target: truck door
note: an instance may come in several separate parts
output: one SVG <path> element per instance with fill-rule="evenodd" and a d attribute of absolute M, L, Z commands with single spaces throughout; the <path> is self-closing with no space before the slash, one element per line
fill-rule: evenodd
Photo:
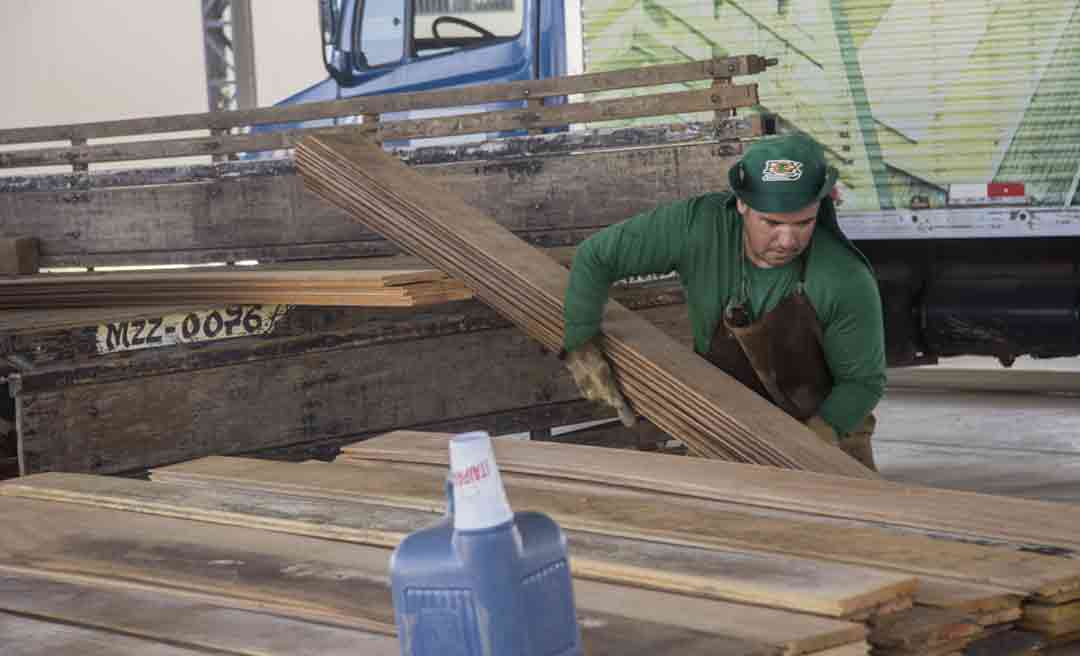
<path fill-rule="evenodd" d="M 538 75 L 538 33 L 540 10 L 538 0 L 354 0 L 350 2 L 324 4 L 324 25 L 329 12 L 332 25 L 323 28 L 327 68 L 338 84 L 340 97 L 429 90 L 456 86 L 533 79 Z M 386 116 L 387 121 L 498 109 L 503 107 L 489 104 L 449 109 L 405 112 Z M 424 140 L 425 144 L 435 144 L 442 140 Z"/>

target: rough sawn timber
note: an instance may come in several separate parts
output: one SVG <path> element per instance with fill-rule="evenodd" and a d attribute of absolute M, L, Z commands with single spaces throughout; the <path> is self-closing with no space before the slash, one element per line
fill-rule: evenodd
<path fill-rule="evenodd" d="M 812 514 L 800 519 L 753 513 L 752 507 L 740 512 L 714 507 L 711 502 L 671 496 L 660 502 L 655 491 L 645 492 L 591 486 L 587 494 L 578 483 L 545 480 L 503 472 L 503 481 L 513 508 L 545 512 L 566 528 L 708 548 L 743 549 L 786 554 L 996 586 L 1020 595 L 1047 598 L 1062 594 L 1053 601 L 1080 597 L 1080 563 L 1069 559 L 1003 548 L 814 520 Z M 152 470 L 151 480 L 192 485 L 248 488 L 254 484 L 265 491 L 289 495 L 364 501 L 444 513 L 445 470 L 430 467 L 391 463 L 348 464 L 306 463 L 302 466 L 240 458 L 210 457 Z"/>
<path fill-rule="evenodd" d="M 806 472 L 779 472 L 772 469 L 630 451 L 613 452 L 586 446 L 495 440 L 494 447 L 500 470 L 647 489 L 751 506 L 808 513 L 1016 543 L 1080 551 L 1080 509 L 1064 504 L 902 484 L 882 480 L 858 481 Z M 447 435 L 431 435 L 414 432 L 398 432 L 367 440 L 344 450 L 351 458 L 366 457 L 395 461 L 448 465 Z"/>
<path fill-rule="evenodd" d="M 568 530 L 567 534 L 575 577 L 842 618 L 873 612 L 878 606 L 909 607 L 917 581 L 913 577 L 852 566 L 742 550 L 708 550 Z M 404 535 L 435 523 L 441 516 L 427 511 L 329 499 L 284 498 L 259 491 L 256 487 L 245 490 L 194 487 L 110 477 L 75 474 L 45 473 L 0 483 L 0 495 L 40 499 L 271 530 L 394 548 Z M 320 473 L 318 468 L 304 468 L 313 477 Z"/>
<path fill-rule="evenodd" d="M 26 185 L 0 183 L 0 238 L 32 233 L 39 239 L 42 267 L 188 263 L 296 258 L 365 257 L 395 254 L 399 249 L 364 226 L 351 221 L 344 212 L 306 191 L 291 159 L 263 163 L 232 163 L 210 167 L 134 176 L 121 173 L 26 178 Z M 682 132 L 669 128 L 659 135 L 655 129 L 628 136 L 620 132 L 598 135 L 577 133 L 493 142 L 479 152 L 460 149 L 422 149 L 404 154 L 418 171 L 449 186 L 529 242 L 543 246 L 573 245 L 596 230 L 663 202 L 726 188 L 726 171 L 741 154 L 744 145 L 738 141 L 708 142 L 705 130 L 690 128 Z M 694 170 L 692 177 L 675 175 L 680 170 Z"/>
<path fill-rule="evenodd" d="M 96 586 L 87 581 L 72 580 L 8 571 L 0 564 L 0 612 L 30 616 L 55 627 L 59 624 L 74 625 L 103 633 L 103 641 L 129 636 L 191 648 L 195 654 L 203 654 L 207 651 L 274 656 L 318 655 L 343 656 L 361 653 L 370 656 L 396 656 L 401 652 L 397 640 L 387 635 L 365 632 L 328 623 L 310 622 L 269 612 L 231 607 L 226 599 L 197 598 L 163 588 L 147 589 Z M 6 630 L 3 634 L 4 654 L 14 646 Z M 50 654 L 60 653 L 83 654 L 72 647 L 71 652 L 41 651 Z"/>
<path fill-rule="evenodd" d="M 0 535 L 0 565 L 9 564 L 44 575 L 88 577 L 104 583 L 115 578 L 117 585 L 160 586 L 261 604 L 277 613 L 321 615 L 333 623 L 369 630 L 392 630 L 394 620 L 389 588 L 389 549 L 187 520 L 53 502 L 7 497 L 0 500 L 0 519 L 9 530 Z M 749 654 L 760 653 L 805 654 L 862 641 L 866 628 L 852 623 L 775 610 L 576 580 L 575 596 L 582 619 L 583 635 L 590 653 L 650 654 L 668 640 L 684 640 L 691 654 Z"/>
<path fill-rule="evenodd" d="M 470 286 L 475 293 L 552 350 L 561 347 L 563 298 L 569 274 L 548 256 L 531 247 L 447 190 L 418 174 L 371 143 L 327 138 L 305 140 L 297 150 L 297 163 L 306 182 L 316 193 L 350 211 L 356 218 Z M 624 389 L 637 411 L 702 455 L 871 479 L 877 476 L 839 450 L 818 440 L 809 430 L 630 311 L 612 302 L 605 313 L 604 344 Z"/>

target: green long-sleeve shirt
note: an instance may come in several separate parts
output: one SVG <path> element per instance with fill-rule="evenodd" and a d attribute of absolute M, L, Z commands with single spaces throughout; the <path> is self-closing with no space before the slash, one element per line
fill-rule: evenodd
<path fill-rule="evenodd" d="M 771 269 L 756 268 L 743 254 L 741 216 L 730 193 L 715 193 L 667 204 L 600 231 L 581 244 L 575 255 L 565 299 L 565 348 L 572 351 L 600 332 L 602 314 L 612 282 L 632 276 L 677 272 L 684 287 L 697 353 L 706 353 L 728 300 L 740 296 L 740 266 L 750 280 L 750 308 L 755 319 L 770 311 L 793 291 L 799 279 L 799 261 Z M 832 202 L 827 199 L 821 205 L 818 221 L 807 256 L 806 292 L 822 326 L 825 356 L 835 385 L 818 412 L 840 435 L 852 432 L 879 401 L 885 385 L 884 338 L 880 295 L 869 265 L 839 231 Z"/>

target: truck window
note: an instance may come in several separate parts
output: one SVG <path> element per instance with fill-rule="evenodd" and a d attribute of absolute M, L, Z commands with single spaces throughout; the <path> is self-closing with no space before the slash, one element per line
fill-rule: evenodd
<path fill-rule="evenodd" d="M 414 0 L 412 53 L 416 56 L 427 56 L 469 47 L 474 47 L 517 37 L 521 33 L 524 16 L 524 0 Z"/>
<path fill-rule="evenodd" d="M 363 0 L 361 20 L 357 36 L 356 51 L 359 56 L 361 66 L 373 67 L 398 62 L 404 57 L 404 22 L 403 18 L 404 4 L 399 0 Z"/>

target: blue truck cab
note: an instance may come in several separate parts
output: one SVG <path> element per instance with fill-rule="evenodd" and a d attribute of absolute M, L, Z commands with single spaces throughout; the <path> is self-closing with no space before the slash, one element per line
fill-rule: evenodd
<path fill-rule="evenodd" d="M 324 62 L 330 77 L 278 103 L 285 104 L 329 100 L 377 94 L 419 91 L 467 85 L 540 79 L 567 74 L 566 24 L 563 0 L 319 0 Z M 419 118 L 448 112 L 406 112 L 387 119 Z M 453 111 L 488 111 L 501 106 L 487 105 Z"/>

